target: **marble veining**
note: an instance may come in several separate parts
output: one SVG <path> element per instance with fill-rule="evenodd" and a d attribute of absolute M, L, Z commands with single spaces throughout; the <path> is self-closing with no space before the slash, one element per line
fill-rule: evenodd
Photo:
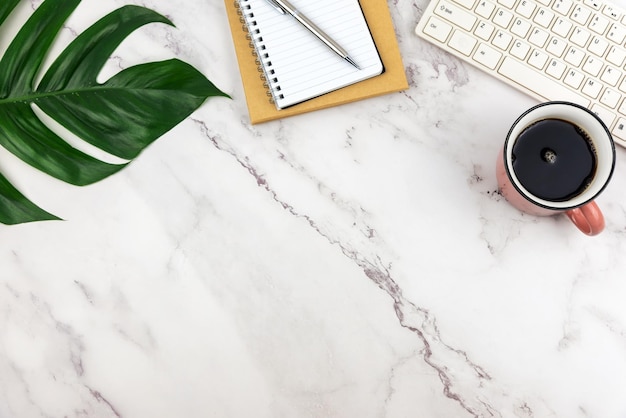
<path fill-rule="evenodd" d="M 29 194 L 66 220 L 2 228 L 0 287 L 0 418 L 59 417 L 386 417 L 581 417 L 626 418 L 626 279 L 626 205 L 623 163 L 626 155 L 620 147 L 615 177 L 598 201 L 607 219 L 607 231 L 595 238 L 584 237 L 563 217 L 537 218 L 517 212 L 499 195 L 495 179 L 495 156 L 512 121 L 535 102 L 417 38 L 412 31 L 427 1 L 394 0 L 389 2 L 410 86 L 407 91 L 260 125 L 250 125 L 222 1 L 172 0 L 168 1 L 84 0 L 60 34 L 55 52 L 105 13 L 126 4 L 144 5 L 169 17 L 176 26 L 148 25 L 132 35 L 114 52 L 100 78 L 144 61 L 178 57 L 194 65 L 233 98 L 211 98 L 196 113 L 153 144 L 125 170 L 102 182 L 82 189 L 61 184 L 27 168 L 2 151 L 0 163 Z M 18 26 L 41 1 L 23 1 L 0 43 L 2 50 Z"/>

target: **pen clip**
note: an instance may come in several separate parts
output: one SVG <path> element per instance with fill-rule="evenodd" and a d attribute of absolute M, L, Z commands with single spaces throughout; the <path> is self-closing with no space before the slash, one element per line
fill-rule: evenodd
<path fill-rule="evenodd" d="M 282 14 L 284 14 L 287 12 L 274 0 L 266 0 L 269 4 Z"/>

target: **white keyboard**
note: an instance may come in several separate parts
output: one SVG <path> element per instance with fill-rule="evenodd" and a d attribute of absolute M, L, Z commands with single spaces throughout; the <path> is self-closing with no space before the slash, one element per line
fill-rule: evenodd
<path fill-rule="evenodd" d="M 594 111 L 605 123 L 613 135 L 615 142 L 626 147 L 626 49 L 626 11 L 615 5 L 594 0 L 431 0 L 415 30 L 417 35 L 518 89 L 540 100 L 564 100 L 577 103 Z"/>

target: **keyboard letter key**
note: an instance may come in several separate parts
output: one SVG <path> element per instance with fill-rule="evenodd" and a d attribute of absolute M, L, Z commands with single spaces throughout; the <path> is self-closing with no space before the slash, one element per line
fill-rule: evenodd
<path fill-rule="evenodd" d="M 512 40 L 513 39 L 511 35 L 506 32 L 500 31 L 498 31 L 494 37 L 493 41 L 492 39 L 492 44 L 497 47 L 503 50 L 507 50 Z"/>
<path fill-rule="evenodd" d="M 626 50 L 623 49 L 619 47 L 613 46 L 607 55 L 607 61 L 619 67 L 623 64 L 626 57 Z"/>
<path fill-rule="evenodd" d="M 509 24 L 513 18 L 513 15 L 509 12 L 503 9 L 499 9 L 496 14 L 492 20 L 494 23 L 503 28 L 508 28 Z"/>
<path fill-rule="evenodd" d="M 493 26 L 488 23 L 484 22 L 481 21 L 477 26 L 476 30 L 474 31 L 475 35 L 484 40 L 489 40 L 495 29 Z"/>
<path fill-rule="evenodd" d="M 575 89 L 579 89 L 584 79 L 584 75 L 576 70 L 570 69 L 564 79 L 564 82 L 568 85 Z"/>
<path fill-rule="evenodd" d="M 573 25 L 571 22 L 562 18 L 559 18 L 555 23 L 552 29 L 553 32 L 558 35 L 564 38 L 566 38 Z"/>
<path fill-rule="evenodd" d="M 607 66 L 604 70 L 600 79 L 604 82 L 614 87 L 615 87 L 621 78 L 623 73 L 619 70 L 610 66 Z"/>
<path fill-rule="evenodd" d="M 529 64 L 535 67 L 540 70 L 544 67 L 548 59 L 548 55 L 540 51 L 535 49 L 532 53 L 528 61 Z"/>
<path fill-rule="evenodd" d="M 570 47 L 566 54 L 564 58 L 566 62 L 567 62 L 572 65 L 578 67 L 582 62 L 585 56 L 585 53 L 581 50 L 574 47 Z"/>
<path fill-rule="evenodd" d="M 567 46 L 567 42 L 557 37 L 553 37 L 548 44 L 546 50 L 552 54 L 558 57 L 561 57 L 565 50 Z"/>
<path fill-rule="evenodd" d="M 570 38 L 571 41 L 577 45 L 581 47 L 585 46 L 590 36 L 590 33 L 584 30 L 579 28 L 575 28 Z"/>
<path fill-rule="evenodd" d="M 531 43 L 540 48 L 543 48 L 549 37 L 548 33 L 539 29 L 534 29 L 532 33 L 528 39 Z"/>
<path fill-rule="evenodd" d="M 586 61 L 582 68 L 583 70 L 584 71 L 591 75 L 595 77 L 598 76 L 599 73 L 602 68 L 603 64 L 603 62 L 599 59 L 589 56 Z"/>
<path fill-rule="evenodd" d="M 608 42 L 603 39 L 599 37 L 594 37 L 587 48 L 589 51 L 600 57 L 602 57 L 606 51 L 609 45 Z"/>
<path fill-rule="evenodd" d="M 495 8 L 494 4 L 486 0 L 482 0 L 478 5 L 475 10 L 478 15 L 486 19 L 489 19 Z"/>
<path fill-rule="evenodd" d="M 529 31 L 531 27 L 530 23 L 527 21 L 519 18 L 514 21 L 514 22 L 511 27 L 511 32 L 516 35 L 522 38 L 525 38 Z"/>
<path fill-rule="evenodd" d="M 595 100 L 598 96 L 602 88 L 602 84 L 592 79 L 587 79 L 587 80 L 583 86 L 582 91 L 585 94 L 589 96 Z"/>
<path fill-rule="evenodd" d="M 566 65 L 561 62 L 555 59 L 552 59 L 548 65 L 546 70 L 547 71 L 545 72 L 556 79 L 560 79 L 564 73 L 566 69 Z"/>
<path fill-rule="evenodd" d="M 519 14 L 526 18 L 530 18 L 535 9 L 536 6 L 534 2 L 530 0 L 521 0 L 516 10 Z"/>
<path fill-rule="evenodd" d="M 510 51 L 512 55 L 520 59 L 521 60 L 525 60 L 530 50 L 530 46 L 527 44 L 521 41 L 515 41 L 514 45 L 513 46 Z"/>
<path fill-rule="evenodd" d="M 540 9 L 535 16 L 534 21 L 545 28 L 548 28 L 550 25 L 554 16 L 554 13 L 546 9 Z"/>

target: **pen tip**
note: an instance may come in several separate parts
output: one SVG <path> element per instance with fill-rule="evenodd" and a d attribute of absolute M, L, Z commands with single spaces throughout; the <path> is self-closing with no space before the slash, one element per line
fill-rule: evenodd
<path fill-rule="evenodd" d="M 348 56 L 346 56 L 345 59 L 347 61 L 352 65 L 358 69 L 358 70 L 362 69 Z"/>

